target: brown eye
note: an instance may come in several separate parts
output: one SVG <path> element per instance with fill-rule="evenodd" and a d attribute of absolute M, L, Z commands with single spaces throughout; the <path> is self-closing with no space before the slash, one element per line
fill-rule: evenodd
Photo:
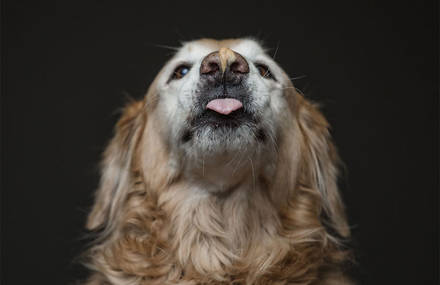
<path fill-rule="evenodd" d="M 180 65 L 175 69 L 173 74 L 172 79 L 180 79 L 184 77 L 189 71 L 190 70 L 190 66 L 184 65 Z"/>
<path fill-rule="evenodd" d="M 259 64 L 256 66 L 261 76 L 266 78 L 273 79 L 274 79 L 274 78 L 269 69 L 266 65 L 260 64 Z"/>

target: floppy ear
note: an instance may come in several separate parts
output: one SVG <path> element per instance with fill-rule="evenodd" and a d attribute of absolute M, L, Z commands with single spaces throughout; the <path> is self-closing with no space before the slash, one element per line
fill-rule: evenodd
<path fill-rule="evenodd" d="M 145 117 L 143 110 L 144 101 L 132 101 L 124 108 L 123 113 L 116 126 L 114 136 L 111 140 L 104 153 L 101 168 L 101 178 L 98 190 L 95 195 L 95 202 L 87 221 L 86 227 L 90 230 L 98 229 L 107 225 L 113 225 L 119 210 L 132 183 L 133 169 L 133 155 L 144 125 Z"/>
<path fill-rule="evenodd" d="M 303 161 L 302 177 L 312 189 L 317 189 L 320 197 L 322 207 L 321 212 L 321 221 L 327 229 L 340 236 L 345 237 L 349 237 L 350 233 L 345 216 L 344 207 L 339 193 L 337 184 L 338 168 L 340 161 L 335 147 L 331 139 L 329 131 L 329 125 L 323 115 L 318 111 L 317 107 L 313 105 L 305 99 L 300 94 L 296 94 L 298 99 L 298 107 L 297 112 L 299 125 L 304 138 Z"/>

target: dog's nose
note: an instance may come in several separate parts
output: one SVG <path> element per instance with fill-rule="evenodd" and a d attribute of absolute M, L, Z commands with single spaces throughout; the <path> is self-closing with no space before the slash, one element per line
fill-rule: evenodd
<path fill-rule="evenodd" d="M 200 70 L 200 74 L 205 77 L 218 79 L 223 78 L 228 82 L 236 82 L 241 80 L 245 75 L 249 73 L 249 66 L 245 58 L 238 53 L 228 48 L 222 48 L 218 51 L 216 51 L 209 54 L 204 58 L 201 64 Z"/>

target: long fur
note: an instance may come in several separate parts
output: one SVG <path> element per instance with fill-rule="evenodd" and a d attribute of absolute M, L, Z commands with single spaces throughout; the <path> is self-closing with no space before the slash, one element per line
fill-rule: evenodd
<path fill-rule="evenodd" d="M 284 91 L 290 113 L 290 120 L 283 125 L 280 137 L 276 138 L 275 177 L 265 177 L 260 170 L 263 166 L 256 164 L 250 159 L 244 162 L 252 168 L 253 183 L 224 195 L 214 195 L 200 190 L 196 196 L 190 184 L 182 175 L 182 170 L 170 164 L 170 146 L 160 139 L 161 124 L 160 117 L 154 114 L 158 98 L 153 84 L 144 100 L 131 102 L 126 107 L 115 129 L 115 135 L 105 151 L 102 166 L 102 176 L 95 203 L 88 220 L 87 228 L 99 232 L 97 240 L 88 252 L 88 266 L 93 272 L 87 284 L 91 285 L 116 284 L 151 285 L 156 284 L 318 284 L 352 284 L 343 274 L 341 265 L 348 259 L 349 253 L 342 244 L 350 235 L 337 185 L 338 156 L 329 134 L 327 121 L 314 105 L 309 102 L 291 86 Z"/>

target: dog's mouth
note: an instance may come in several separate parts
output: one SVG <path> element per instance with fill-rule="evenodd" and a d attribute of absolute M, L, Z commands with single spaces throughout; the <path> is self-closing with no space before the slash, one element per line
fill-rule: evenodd
<path fill-rule="evenodd" d="M 250 126 L 256 122 L 253 115 L 246 110 L 243 104 L 240 100 L 233 98 L 220 98 L 218 99 L 214 99 L 208 102 L 205 107 L 203 111 L 198 116 L 193 119 L 191 124 L 193 128 L 197 128 L 210 127 L 214 129 L 234 129 L 239 127 L 245 124 Z"/>
<path fill-rule="evenodd" d="M 220 99 L 215 99 L 208 102 L 206 109 L 212 110 L 220 114 L 224 115 L 228 115 L 233 112 L 243 108 L 243 106 L 242 102 L 236 99 L 232 98 L 218 98 Z"/>
<path fill-rule="evenodd" d="M 215 84 L 217 85 L 202 84 L 195 96 L 194 106 L 188 120 L 188 126 L 183 133 L 182 140 L 184 143 L 191 140 L 196 137 L 198 141 L 221 143 L 227 144 L 233 141 L 246 141 L 259 136 L 259 120 L 257 114 L 252 106 L 252 95 L 246 85 L 242 84 L 233 85 Z"/>
<path fill-rule="evenodd" d="M 198 134 L 203 136 L 207 134 L 203 130 L 209 130 L 221 137 L 228 137 L 233 136 L 236 131 L 243 132 L 257 132 L 258 121 L 252 112 L 250 112 L 246 106 L 246 102 L 233 98 L 224 97 L 213 99 L 200 106 L 199 111 L 189 122 L 189 128 L 184 131 L 182 138 L 183 143 L 193 139 L 194 134 Z"/>

